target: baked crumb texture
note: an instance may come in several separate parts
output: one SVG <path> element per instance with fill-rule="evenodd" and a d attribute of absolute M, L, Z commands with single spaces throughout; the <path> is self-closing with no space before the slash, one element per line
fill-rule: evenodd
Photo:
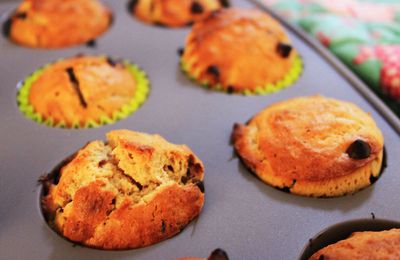
<path fill-rule="evenodd" d="M 146 23 L 162 26 L 171 27 L 182 27 L 190 25 L 194 22 L 201 20 L 208 16 L 213 11 L 229 6 L 228 0 L 130 0 L 128 6 L 129 11 L 140 20 Z"/>
<path fill-rule="evenodd" d="M 205 19 L 195 23 L 186 39 L 181 59 L 181 68 L 188 77 L 202 86 L 223 92 L 249 95 L 256 94 L 266 94 L 276 92 L 293 84 L 301 74 L 302 68 L 302 60 L 293 46 L 283 27 L 274 19 L 267 14 L 257 9 L 249 9 L 229 8 L 215 11 Z"/>
<path fill-rule="evenodd" d="M 378 178 L 381 172 L 383 157 L 383 136 L 371 116 L 352 103 L 341 101 L 320 96 L 312 96 L 291 99 L 274 104 L 260 112 L 245 125 L 235 124 L 232 136 L 235 150 L 246 166 L 264 182 L 284 191 L 295 194 L 316 197 L 334 197 L 353 193 L 368 186 Z"/>
<path fill-rule="evenodd" d="M 97 0 L 65 0 L 61 1 L 53 0 L 24 0 L 11 15 L 3 26 L 3 33 L 14 42 L 25 47 L 40 48 L 61 48 L 81 44 L 93 42 L 93 40 L 104 33 L 109 27 L 112 20 L 112 15 L 110 10 Z"/>
<path fill-rule="evenodd" d="M 392 229 L 390 230 L 374 232 L 373 231 L 357 232 L 353 233 L 349 238 L 328 246 L 320 250 L 310 257 L 310 260 L 318 260 L 322 259 L 327 260 L 373 259 L 377 260 L 396 259 L 400 259 L 400 229 Z"/>
<path fill-rule="evenodd" d="M 174 145 L 159 136 L 125 130 L 117 130 L 107 133 L 108 143 L 97 141 L 91 142 L 77 152 L 73 159 L 62 168 L 58 178 L 49 178 L 45 185 L 47 191 L 42 200 L 43 211 L 50 225 L 58 232 L 69 240 L 91 247 L 103 249 L 127 249 L 143 247 L 154 244 L 177 234 L 193 219 L 199 214 L 204 203 L 203 164 L 186 145 Z"/>

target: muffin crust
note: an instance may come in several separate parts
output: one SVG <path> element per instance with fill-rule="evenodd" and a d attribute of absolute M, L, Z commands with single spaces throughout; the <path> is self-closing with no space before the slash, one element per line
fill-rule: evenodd
<path fill-rule="evenodd" d="M 290 39 L 280 24 L 270 16 L 256 9 L 246 9 L 230 8 L 216 11 L 205 19 L 194 24 L 191 32 L 186 39 L 185 47 L 181 61 L 184 71 L 197 82 L 208 85 L 212 88 L 219 88 L 228 92 L 237 92 L 254 91 L 258 88 L 263 88 L 282 79 L 287 75 L 294 64 L 297 53 L 292 47 Z"/>
<path fill-rule="evenodd" d="M 382 164 L 383 150 L 383 137 L 372 118 L 356 106 L 350 103 L 327 98 L 320 96 L 296 98 L 271 105 L 259 113 L 246 125 L 236 124 L 233 131 L 233 139 L 235 150 L 248 168 L 252 171 L 263 181 L 273 186 L 296 194 L 316 197 L 327 196 L 338 196 L 354 192 L 369 185 L 373 180 L 379 176 Z M 366 144 L 369 148 L 368 156 L 363 159 L 350 157 L 348 149 L 355 142 L 361 142 Z"/>
<path fill-rule="evenodd" d="M 391 259 L 400 259 L 400 229 L 391 229 L 391 230 L 372 232 L 374 231 L 354 232 L 349 238 L 340 241 L 332 245 L 330 245 L 320 250 L 310 257 L 310 260 L 324 259 L 328 260 L 367 259 L 374 259 L 378 260 Z"/>
<path fill-rule="evenodd" d="M 206 17 L 213 11 L 228 6 L 229 4 L 227 0 L 132 0 L 127 8 L 139 19 L 147 23 L 171 27 L 180 27 L 189 25 L 196 21 L 202 20 Z"/>
<path fill-rule="evenodd" d="M 65 0 L 61 1 L 53 0 L 24 0 L 9 19 L 7 33 L 11 40 L 16 43 L 27 47 L 40 48 L 57 48 L 68 47 L 89 42 L 93 40 L 105 32 L 108 28 L 112 20 L 111 12 L 97 0 Z"/>
<path fill-rule="evenodd" d="M 46 183 L 47 193 L 43 198 L 42 207 L 50 225 L 58 232 L 71 241 L 92 247 L 103 249 L 124 249 L 144 247 L 161 241 L 177 234 L 193 219 L 200 213 L 204 202 L 204 191 L 203 178 L 204 168 L 202 162 L 184 145 L 172 145 L 159 136 L 124 130 L 116 130 L 107 133 L 108 143 L 97 141 L 91 142 L 77 152 L 74 158 L 61 169 L 58 182 L 50 178 Z"/>
<path fill-rule="evenodd" d="M 62 123 L 67 127 L 71 128 L 77 125 L 83 127 L 91 120 L 98 123 L 103 118 L 111 118 L 114 113 L 130 102 L 134 96 L 137 86 L 136 80 L 126 67 L 123 62 L 115 61 L 110 58 L 93 56 L 78 56 L 59 61 L 44 68 L 43 72 L 36 81 L 33 82 L 29 93 L 29 102 L 33 107 L 34 111 L 38 113 L 46 120 L 50 118 L 55 125 Z"/>

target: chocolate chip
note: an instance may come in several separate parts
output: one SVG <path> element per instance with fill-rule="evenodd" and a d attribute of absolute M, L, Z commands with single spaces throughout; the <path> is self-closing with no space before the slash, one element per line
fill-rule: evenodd
<path fill-rule="evenodd" d="M 194 1 L 191 6 L 190 9 L 191 13 L 194 14 L 201 14 L 204 10 L 203 11 L 203 6 L 199 3 L 196 1 Z"/>
<path fill-rule="evenodd" d="M 184 48 L 182 47 L 178 49 L 177 52 L 179 56 L 182 56 L 184 53 Z"/>
<path fill-rule="evenodd" d="M 204 183 L 202 181 L 198 180 L 197 181 L 193 183 L 199 188 L 202 193 L 204 193 L 205 189 L 204 187 Z"/>
<path fill-rule="evenodd" d="M 4 36 L 8 38 L 9 37 L 11 32 L 12 22 L 11 18 L 9 18 L 3 23 L 2 28 L 2 32 Z"/>
<path fill-rule="evenodd" d="M 346 151 L 350 158 L 354 159 L 359 160 L 365 159 L 369 157 L 371 153 L 371 149 L 370 145 L 366 142 L 360 139 L 358 139 L 352 143 L 348 148 Z"/>
<path fill-rule="evenodd" d="M 190 166 L 189 168 L 188 166 L 186 173 L 186 177 L 189 179 L 192 177 L 191 174 Z"/>
<path fill-rule="evenodd" d="M 136 186 L 140 191 L 143 189 L 143 185 L 135 180 L 135 179 L 128 175 L 126 175 L 126 176 L 132 184 Z"/>
<path fill-rule="evenodd" d="M 108 25 L 111 26 L 114 22 L 114 16 L 111 14 L 110 13 Z"/>
<path fill-rule="evenodd" d="M 288 44 L 282 43 L 278 43 L 277 47 L 277 51 L 281 56 L 285 58 L 289 57 L 290 53 L 292 49 L 292 46 Z"/>
<path fill-rule="evenodd" d="M 113 198 L 111 202 L 111 204 L 115 205 L 116 203 L 116 198 Z"/>
<path fill-rule="evenodd" d="M 106 61 L 110 66 L 114 67 L 119 63 L 110 57 L 108 57 L 107 56 Z"/>
<path fill-rule="evenodd" d="M 96 47 L 97 44 L 95 40 L 93 39 L 91 40 L 89 40 L 86 44 L 86 46 L 93 48 Z"/>
<path fill-rule="evenodd" d="M 221 6 L 225 7 L 229 7 L 230 5 L 229 1 L 227 0 L 219 0 L 219 1 L 221 5 Z"/>
<path fill-rule="evenodd" d="M 229 260 L 229 258 L 226 252 L 223 250 L 219 248 L 218 248 L 214 250 L 209 257 L 208 260 Z"/>
<path fill-rule="evenodd" d="M 283 188 L 277 187 L 276 188 L 286 193 L 291 193 L 291 189 L 293 188 L 297 181 L 295 178 L 292 182 L 293 183 L 289 186 L 284 186 Z"/>
<path fill-rule="evenodd" d="M 277 187 L 278 189 L 286 193 L 291 193 L 290 188 L 291 187 L 285 186 L 283 188 Z"/>
<path fill-rule="evenodd" d="M 128 2 L 128 6 L 127 6 L 129 11 L 132 12 L 134 12 L 135 9 L 137 4 L 138 4 L 139 1 L 137 0 L 131 0 Z"/>
<path fill-rule="evenodd" d="M 188 177 L 186 176 L 182 176 L 181 178 L 181 182 L 184 184 L 186 184 L 188 180 Z"/>
<path fill-rule="evenodd" d="M 379 177 L 380 176 L 376 177 L 371 174 L 369 179 L 370 183 L 371 184 L 375 183 L 378 179 Z"/>
<path fill-rule="evenodd" d="M 72 67 L 68 67 L 67 69 L 66 67 L 66 71 L 69 77 L 69 79 L 72 85 L 77 93 L 80 103 L 84 108 L 87 108 L 87 103 L 80 88 L 79 82 L 76 76 Z"/>
<path fill-rule="evenodd" d="M 235 87 L 231 85 L 230 84 L 227 88 L 227 93 L 229 94 L 233 94 L 235 90 Z"/>
<path fill-rule="evenodd" d="M 98 163 L 98 167 L 102 168 L 107 162 L 107 160 L 102 160 Z"/>
<path fill-rule="evenodd" d="M 166 25 L 161 22 L 157 21 L 153 23 L 155 24 L 154 25 L 165 28 L 166 27 L 168 27 Z"/>
<path fill-rule="evenodd" d="M 26 19 L 27 17 L 27 13 L 25 12 L 17 12 L 14 16 L 15 18 L 20 19 Z"/>
<path fill-rule="evenodd" d="M 79 83 L 74 73 L 74 71 L 72 67 L 68 67 L 67 69 L 66 67 L 66 71 L 68 75 L 71 82 L 71 83 L 75 84 L 79 84 Z"/>
<path fill-rule="evenodd" d="M 166 229 L 166 227 L 165 220 L 162 220 L 161 228 L 161 232 L 164 233 L 165 233 Z"/>
<path fill-rule="evenodd" d="M 217 77 L 219 77 L 220 73 L 219 68 L 215 65 L 211 65 L 207 68 L 206 72 L 209 74 L 211 74 Z"/>

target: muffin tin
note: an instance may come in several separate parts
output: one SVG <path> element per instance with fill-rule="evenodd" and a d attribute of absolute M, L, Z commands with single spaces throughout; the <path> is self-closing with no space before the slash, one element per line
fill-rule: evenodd
<path fill-rule="evenodd" d="M 322 231 L 311 239 L 310 239 L 303 252 L 299 260 L 306 260 L 319 250 L 327 246 L 335 243 L 341 240 L 349 238 L 352 233 L 362 231 L 378 231 L 389 230 L 395 228 L 400 228 L 400 222 L 382 219 L 375 219 L 374 215 L 370 214 L 372 218 L 366 219 L 359 219 L 348 221 L 343 222 L 333 225 Z"/>
<path fill-rule="evenodd" d="M 343 66 L 317 43 L 296 29 L 288 29 L 295 46 L 303 58 L 305 68 L 299 80 L 292 86 L 277 93 L 264 96 L 229 95 L 204 89 L 187 79 L 180 70 L 177 49 L 182 46 L 190 28 L 178 29 L 167 29 L 146 25 L 133 18 L 126 9 L 126 1 L 109 1 L 103 1 L 113 9 L 115 21 L 108 32 L 97 40 L 96 48 L 81 46 L 58 50 L 40 50 L 23 48 L 13 44 L 4 37 L 0 37 L 0 105 L 1 109 L 0 140 L 0 224 L 0 250 L 2 259 L 171 259 L 186 256 L 205 256 L 218 247 L 225 249 L 232 259 L 299 259 L 303 247 L 313 235 L 332 224 L 352 219 L 370 217 L 372 212 L 378 218 L 399 220 L 397 192 L 400 179 L 398 173 L 400 168 L 399 121 L 378 99 Z M 124 128 L 153 133 L 159 133 L 171 142 L 188 144 L 203 161 L 206 169 L 205 181 L 206 202 L 201 215 L 177 236 L 155 245 L 142 249 L 119 251 L 103 251 L 77 246 L 62 238 L 49 228 L 42 216 L 39 203 L 41 188 L 37 181 L 39 177 L 53 168 L 64 158 L 91 140 L 104 139 L 107 131 Z M 235 122 L 244 123 L 255 113 L 273 102 L 299 96 L 318 94 L 351 101 L 372 114 L 385 137 L 388 165 L 382 176 L 374 185 L 353 195 L 331 199 L 320 199 L 301 197 L 281 192 L 263 183 L 247 171 L 233 154 L 233 149 L 229 143 L 232 127 Z M 148 73 L 152 86 L 148 100 L 132 115 L 114 124 L 92 129 L 59 129 L 37 124 L 25 118 L 19 111 L 16 103 L 17 83 L 43 64 L 59 58 L 71 56 L 78 53 L 95 54 L 106 54 L 131 60 L 140 66 Z M 16 3 L 1 3 L 0 10 L 4 22 L 8 13 L 16 7 Z M 254 3 L 243 0 L 233 0 L 233 6 L 252 7 Z"/>

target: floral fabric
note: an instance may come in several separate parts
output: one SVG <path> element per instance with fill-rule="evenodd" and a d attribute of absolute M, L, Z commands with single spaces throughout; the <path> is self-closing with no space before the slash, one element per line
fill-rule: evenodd
<path fill-rule="evenodd" d="M 269 6 L 283 16 L 292 21 L 316 38 L 332 52 L 337 56 L 383 99 L 394 112 L 400 117 L 400 0 L 262 0 Z"/>

